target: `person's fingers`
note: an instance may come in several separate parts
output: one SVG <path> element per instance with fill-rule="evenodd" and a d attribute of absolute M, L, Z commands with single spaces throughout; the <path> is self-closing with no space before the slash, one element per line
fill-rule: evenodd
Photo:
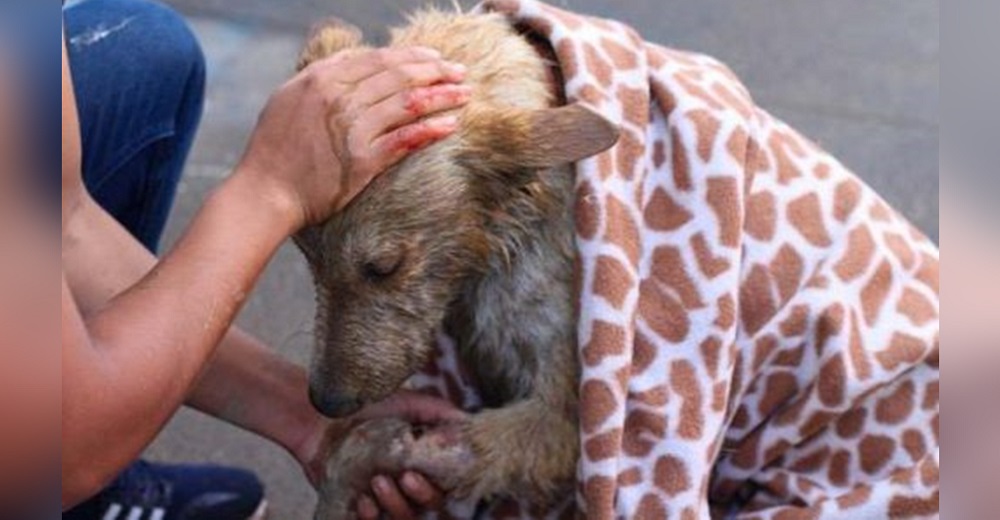
<path fill-rule="evenodd" d="M 384 100 L 398 95 L 402 105 L 410 107 L 409 114 L 422 115 L 432 111 L 419 109 L 431 100 L 447 99 L 449 95 L 467 98 L 454 103 L 455 107 L 466 102 L 470 90 L 467 86 L 457 90 L 440 89 L 425 91 L 421 88 L 441 83 L 453 84 L 464 78 L 464 66 L 458 64 L 436 60 L 394 63 L 391 58 L 381 58 L 386 67 L 369 77 L 355 81 L 350 78 L 358 77 L 331 65 L 303 77 L 304 85 L 319 93 L 322 97 L 326 114 L 352 122 L 356 120 L 370 123 L 372 133 L 361 133 L 371 140 L 386 129 L 384 121 L 364 116 L 367 110 Z M 370 70 L 370 66 L 366 64 L 366 71 Z M 394 126 L 402 123 L 397 121 Z"/>
<path fill-rule="evenodd" d="M 342 83 L 356 83 L 386 70 L 405 64 L 433 61 L 440 62 L 441 56 L 439 51 L 424 47 L 401 47 L 399 48 L 365 49 L 348 49 L 334 54 L 329 57 L 312 63 L 304 69 L 303 73 L 326 77 L 330 77 Z"/>
<path fill-rule="evenodd" d="M 406 497 L 424 509 L 433 510 L 440 509 L 444 502 L 444 493 L 428 481 L 428 480 L 418 473 L 412 472 L 405 472 L 400 480 L 400 485 Z"/>
<path fill-rule="evenodd" d="M 356 512 L 360 520 L 378 520 L 380 511 L 374 499 L 366 494 L 362 494 L 357 498 Z"/>
<path fill-rule="evenodd" d="M 350 191 L 359 190 L 370 181 L 374 175 L 387 169 L 411 153 L 424 147 L 451 134 L 457 129 L 458 123 L 457 118 L 453 116 L 432 118 L 406 125 L 379 137 L 367 145 L 360 143 L 350 146 L 356 165 L 363 166 L 365 178 L 360 186 L 351 186 Z M 356 182 L 357 175 L 352 175 L 352 182 Z"/>
<path fill-rule="evenodd" d="M 445 84 L 401 91 L 375 104 L 363 112 L 362 117 L 358 122 L 357 133 L 362 139 L 367 138 L 373 141 L 380 136 L 424 116 L 460 107 L 469 101 L 472 91 L 471 87 L 464 85 Z"/>
<path fill-rule="evenodd" d="M 465 67 L 460 64 L 435 60 L 423 62 L 405 63 L 395 67 L 387 69 L 359 82 L 356 89 L 356 102 L 362 106 L 373 105 L 385 99 L 405 91 L 442 83 L 457 83 L 464 79 L 465 73 Z"/>
<path fill-rule="evenodd" d="M 353 117 L 350 111 L 342 112 L 331 120 L 332 135 L 342 135 L 356 170 L 354 174 L 361 174 L 363 178 L 350 180 L 358 183 L 358 189 L 363 188 L 373 175 L 383 171 L 411 153 L 449 135 L 457 129 L 458 121 L 454 116 L 435 117 L 412 123 L 416 119 L 427 114 L 458 107 L 467 102 L 471 94 L 469 87 L 454 85 L 441 85 L 402 92 L 383 101 Z"/>
<path fill-rule="evenodd" d="M 392 518 L 396 520 L 413 520 L 416 516 L 409 503 L 392 480 L 385 476 L 375 476 L 372 481 L 372 489 L 375 495 L 376 500 L 383 510 Z"/>
<path fill-rule="evenodd" d="M 467 414 L 448 401 L 435 397 L 411 391 L 401 391 L 378 403 L 368 407 L 361 411 L 358 416 L 364 420 L 387 417 L 399 417 L 409 422 L 432 424 L 442 422 L 459 421 L 466 418 Z"/>
<path fill-rule="evenodd" d="M 448 67 L 436 50 L 418 47 L 397 49 L 359 50 L 349 49 L 336 54 L 328 59 L 315 62 L 305 69 L 291 81 L 307 91 L 318 94 L 325 114 L 351 121 L 357 119 L 360 113 L 374 101 L 363 99 L 369 97 L 357 84 L 368 78 L 390 72 L 400 68 L 447 71 Z M 396 90 L 402 89 L 405 83 L 396 83 Z M 411 72 L 415 76 L 423 77 L 424 72 Z M 390 88 L 382 85 L 381 89 Z M 386 83 L 380 79 L 379 84 Z"/>

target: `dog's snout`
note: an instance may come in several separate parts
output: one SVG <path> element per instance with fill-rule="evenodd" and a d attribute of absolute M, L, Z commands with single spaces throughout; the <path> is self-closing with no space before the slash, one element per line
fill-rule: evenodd
<path fill-rule="evenodd" d="M 362 402 L 360 398 L 320 389 L 314 386 L 310 386 L 309 393 L 310 402 L 317 411 L 326 416 L 332 418 L 338 418 L 348 416 L 359 410 L 362 406 Z"/>

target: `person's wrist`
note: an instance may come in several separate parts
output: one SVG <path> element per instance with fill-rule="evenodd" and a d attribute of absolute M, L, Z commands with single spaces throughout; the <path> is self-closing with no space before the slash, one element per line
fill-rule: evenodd
<path fill-rule="evenodd" d="M 273 222 L 279 225 L 287 237 L 300 229 L 305 225 L 305 216 L 299 199 L 286 184 L 279 181 L 267 174 L 262 166 L 251 161 L 244 160 L 236 168 L 226 181 L 223 190 L 230 192 L 237 197 L 252 201 L 256 209 L 267 214 Z"/>
<path fill-rule="evenodd" d="M 300 464 L 312 484 L 318 487 L 325 477 L 325 468 L 326 462 L 338 441 L 349 433 L 352 422 L 348 420 L 331 420 L 316 414 L 315 421 L 310 427 L 305 430 L 297 443 L 286 447 L 291 454 Z"/>

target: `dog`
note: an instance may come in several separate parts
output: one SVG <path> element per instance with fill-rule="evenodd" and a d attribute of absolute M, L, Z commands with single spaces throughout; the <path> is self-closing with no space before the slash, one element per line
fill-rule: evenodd
<path fill-rule="evenodd" d="M 458 342 L 462 356 L 484 393 L 485 410 L 471 416 L 461 435 L 473 452 L 461 475 L 450 468 L 443 474 L 458 494 L 482 497 L 511 493 L 543 504 L 564 496 L 571 490 L 579 448 L 576 431 L 578 370 L 572 297 L 573 267 L 572 162 L 607 149 L 617 141 L 617 128 L 581 105 L 558 106 L 545 59 L 499 15 L 464 15 L 425 10 L 412 17 L 407 27 L 393 31 L 391 46 L 420 45 L 437 49 L 449 60 L 465 64 L 473 94 L 468 106 L 460 110 L 460 130 L 455 135 L 416 153 L 372 182 L 344 211 L 323 224 L 300 232 L 295 240 L 310 264 L 317 290 L 316 343 L 310 378 L 311 401 L 327 416 L 344 417 L 389 395 L 427 361 L 440 326 Z M 339 51 L 362 45 L 358 30 L 333 24 L 319 29 L 303 51 L 300 67 Z M 396 461 L 385 467 L 431 469 L 415 462 Z M 411 435 L 407 428 L 388 428 L 396 434 Z"/>

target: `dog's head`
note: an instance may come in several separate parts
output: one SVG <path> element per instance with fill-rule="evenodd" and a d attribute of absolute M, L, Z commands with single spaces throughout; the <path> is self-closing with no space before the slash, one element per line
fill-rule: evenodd
<path fill-rule="evenodd" d="M 529 200 L 538 189 L 538 172 L 591 156 L 615 144 L 618 129 L 598 115 L 578 105 L 550 108 L 549 89 L 536 85 L 528 90 L 538 94 L 534 100 L 526 100 L 523 92 L 515 92 L 510 103 L 497 96 L 505 89 L 494 81 L 512 78 L 506 89 L 517 89 L 524 76 L 545 67 L 529 46 L 496 17 L 455 16 L 452 26 L 436 18 L 432 28 L 411 22 L 424 37 L 411 42 L 435 47 L 431 33 L 450 43 L 437 46 L 447 58 L 465 34 L 465 45 L 475 45 L 491 59 L 462 59 L 469 69 L 470 84 L 481 93 L 459 112 L 460 128 L 453 136 L 418 152 L 374 180 L 357 198 L 331 220 L 300 232 L 295 239 L 311 266 L 317 291 L 316 344 L 310 375 L 310 395 L 315 407 L 328 416 L 344 416 L 391 393 L 427 361 L 436 333 L 449 307 L 470 277 L 481 276 L 498 246 L 490 229 L 511 218 L 506 209 L 512 199 Z M 519 49 L 510 57 L 534 56 L 533 69 L 510 75 L 503 54 L 496 54 L 497 45 Z M 307 50 L 321 48 L 326 55 L 339 49 L 314 40 L 360 42 L 356 32 L 323 35 L 332 28 L 319 31 Z M 397 31 L 397 41 L 414 32 Z M 481 24 L 479 35 L 462 33 L 477 29 L 475 23 Z M 538 204 L 545 203 L 544 193 L 537 193 Z M 489 84 L 475 78 L 493 78 Z"/>

